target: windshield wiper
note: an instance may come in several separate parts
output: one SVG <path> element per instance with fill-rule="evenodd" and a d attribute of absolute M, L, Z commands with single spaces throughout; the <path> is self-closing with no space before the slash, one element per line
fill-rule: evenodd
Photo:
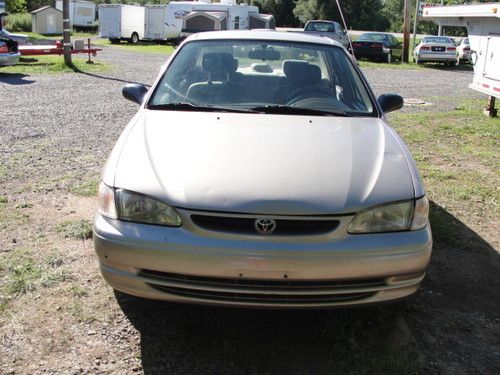
<path fill-rule="evenodd" d="M 280 114 L 303 115 L 330 116 L 352 117 L 352 115 L 344 111 L 338 110 L 334 110 L 326 111 L 322 110 L 305 108 L 295 107 L 283 105 L 268 105 L 266 106 L 261 106 L 250 108 L 254 111 L 257 111 L 262 113 L 271 114 Z"/>
<path fill-rule="evenodd" d="M 257 112 L 250 109 L 237 108 L 233 107 L 226 107 L 206 105 L 201 105 L 185 102 L 180 102 L 178 103 L 152 104 L 147 106 L 148 109 L 155 110 L 164 110 L 187 111 L 212 112 L 225 112 L 248 113 L 252 113 Z"/>

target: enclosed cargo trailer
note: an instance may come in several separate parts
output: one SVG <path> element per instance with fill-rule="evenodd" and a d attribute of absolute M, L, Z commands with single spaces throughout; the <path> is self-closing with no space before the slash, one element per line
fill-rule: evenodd
<path fill-rule="evenodd" d="M 73 27 L 87 28 L 91 28 L 96 26 L 96 7 L 95 3 L 88 1 L 84 1 L 79 0 L 75 1 L 69 1 L 69 8 L 70 26 Z M 59 0 L 56 3 L 56 9 L 63 11 L 63 1 Z"/>
<path fill-rule="evenodd" d="M 107 38 L 113 43 L 125 40 L 135 44 L 144 39 L 145 33 L 145 7 L 135 5 L 113 4 L 99 4 L 99 37 L 103 38 Z"/>

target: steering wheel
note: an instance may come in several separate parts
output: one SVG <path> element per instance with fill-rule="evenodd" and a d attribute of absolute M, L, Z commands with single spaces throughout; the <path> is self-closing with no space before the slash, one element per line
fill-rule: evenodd
<path fill-rule="evenodd" d="M 293 90 L 287 97 L 286 102 L 286 106 L 293 106 L 298 102 L 302 101 L 306 99 L 314 98 L 318 98 L 335 99 L 335 94 L 329 89 L 325 87 L 308 86 Z"/>

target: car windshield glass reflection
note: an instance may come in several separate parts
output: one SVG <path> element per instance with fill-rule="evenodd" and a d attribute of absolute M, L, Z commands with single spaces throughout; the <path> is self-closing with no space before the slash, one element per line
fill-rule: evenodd
<path fill-rule="evenodd" d="M 169 109 L 168 105 L 182 103 L 183 107 L 170 105 L 170 109 L 191 110 L 189 105 L 207 110 L 207 106 L 222 108 L 228 110 L 263 108 L 267 106 L 280 106 L 280 111 L 270 111 L 276 113 L 283 112 L 283 107 L 292 107 L 305 110 L 286 110 L 287 114 L 334 115 L 367 116 L 376 116 L 372 100 L 360 76 L 345 52 L 342 48 L 324 45 L 287 42 L 212 40 L 189 42 L 180 50 L 157 86 L 148 104 L 148 109 Z"/>

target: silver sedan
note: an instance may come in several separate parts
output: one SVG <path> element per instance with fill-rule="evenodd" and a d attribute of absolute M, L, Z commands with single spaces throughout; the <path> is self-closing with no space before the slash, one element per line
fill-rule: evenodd
<path fill-rule="evenodd" d="M 259 31 L 202 32 L 188 38 L 169 59 L 151 89 L 138 84 L 128 84 L 123 91 L 124 96 L 140 105 L 140 109 L 123 132 L 105 165 L 99 190 L 98 212 L 94 224 L 94 242 L 103 276 L 114 289 L 137 296 L 171 301 L 238 306 L 289 308 L 313 308 L 374 303 L 407 297 L 416 291 L 424 277 L 431 253 L 432 240 L 428 217 L 428 201 L 413 159 L 403 141 L 387 123 L 384 113 L 401 108 L 404 102 L 399 95 L 387 94 L 376 99 L 355 62 L 341 45 L 328 39 L 300 34 Z"/>
<path fill-rule="evenodd" d="M 21 55 L 18 50 L 18 43 L 9 39 L 0 38 L 0 66 L 8 66 L 17 64 Z"/>

